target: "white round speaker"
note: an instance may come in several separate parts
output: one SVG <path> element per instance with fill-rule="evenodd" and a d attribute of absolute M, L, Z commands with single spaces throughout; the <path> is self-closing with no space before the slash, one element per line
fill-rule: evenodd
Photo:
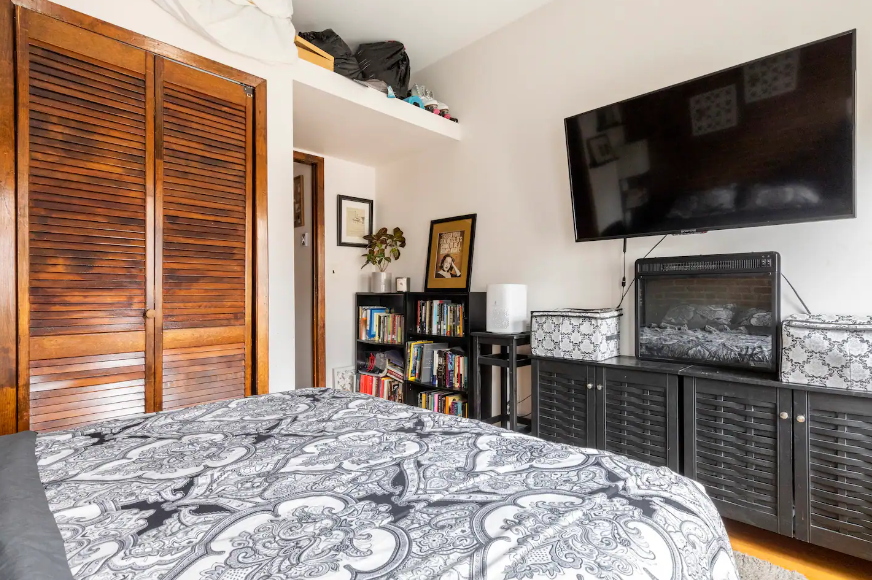
<path fill-rule="evenodd" d="M 527 307 L 527 286 L 518 284 L 493 284 L 487 286 L 487 305 L 486 328 L 487 332 L 511 334 L 523 332 L 527 329 L 529 314 Z"/>

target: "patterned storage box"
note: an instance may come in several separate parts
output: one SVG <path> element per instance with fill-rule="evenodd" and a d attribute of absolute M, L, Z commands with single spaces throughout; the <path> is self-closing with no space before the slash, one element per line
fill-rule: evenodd
<path fill-rule="evenodd" d="M 576 309 L 567 309 L 533 312 L 531 323 L 531 348 L 534 356 L 579 360 L 600 361 L 615 357 L 620 354 L 620 318 L 622 314 L 620 309 L 609 308 L 592 310 Z"/>
<path fill-rule="evenodd" d="M 785 382 L 814 385 L 846 390 L 872 391 L 872 317 L 864 316 L 817 315 L 793 315 L 784 320 L 782 332 L 782 348 L 781 379 Z"/>

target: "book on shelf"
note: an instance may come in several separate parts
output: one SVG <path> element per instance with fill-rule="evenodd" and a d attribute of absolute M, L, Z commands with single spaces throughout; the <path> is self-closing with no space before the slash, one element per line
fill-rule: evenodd
<path fill-rule="evenodd" d="M 419 369 L 421 368 L 424 346 L 432 344 L 432 341 L 413 341 L 406 344 L 406 378 L 411 381 L 420 381 L 419 376 Z"/>
<path fill-rule="evenodd" d="M 455 348 L 453 349 L 444 349 L 433 352 L 434 358 L 431 384 L 438 387 L 455 390 L 466 390 L 468 385 L 468 358 L 462 349 Z"/>
<path fill-rule="evenodd" d="M 417 305 L 416 332 L 422 334 L 456 337 L 464 336 L 464 305 L 442 300 L 434 300 L 432 301 L 418 301 Z"/>
<path fill-rule="evenodd" d="M 406 376 L 408 380 L 426 384 L 441 388 L 457 390 L 466 390 L 468 381 L 468 358 L 462 349 L 456 348 L 449 348 L 449 344 L 427 341 L 418 341 L 407 344 Z"/>
<path fill-rule="evenodd" d="M 397 350 L 389 350 L 387 351 L 376 351 L 364 352 L 360 354 L 357 363 L 357 372 L 360 374 L 378 377 L 387 377 L 397 381 L 403 381 L 405 372 L 403 357 L 402 353 Z"/>
<path fill-rule="evenodd" d="M 389 308 L 378 306 L 360 306 L 359 311 L 359 339 L 390 344 L 402 344 L 404 340 L 404 315 L 392 312 Z"/>
<path fill-rule="evenodd" d="M 356 386 L 356 391 L 365 394 L 400 403 L 404 403 L 403 390 L 403 382 L 390 377 L 378 377 L 369 375 L 359 374 Z"/>
<path fill-rule="evenodd" d="M 421 392 L 418 396 L 418 407 L 449 415 L 464 417 L 468 417 L 468 403 L 463 395 L 436 391 Z"/>

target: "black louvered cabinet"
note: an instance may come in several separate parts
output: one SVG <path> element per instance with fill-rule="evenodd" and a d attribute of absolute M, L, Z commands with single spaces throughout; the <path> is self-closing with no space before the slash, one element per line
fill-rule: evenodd
<path fill-rule="evenodd" d="M 533 435 L 550 441 L 606 450 L 657 466 L 665 466 L 702 484 L 722 517 L 872 561 L 872 392 L 848 392 L 811 386 L 786 384 L 757 373 L 697 366 L 685 366 L 620 357 L 600 362 L 575 362 L 533 357 Z"/>
<path fill-rule="evenodd" d="M 532 429 L 533 434 L 549 441 L 589 448 L 596 447 L 596 412 L 594 383 L 596 369 L 587 365 L 534 360 L 532 369 L 533 385 L 532 408 L 533 406 Z"/>
<path fill-rule="evenodd" d="M 597 395 L 597 447 L 657 466 L 666 466 L 678 472 L 680 463 L 679 436 L 679 380 L 678 376 L 664 373 L 645 372 L 620 368 L 600 367 L 597 371 L 596 391 Z"/>
<path fill-rule="evenodd" d="M 788 536 L 793 534 L 793 487 L 791 435 L 792 392 L 788 389 L 685 377 L 684 382 L 684 475 L 702 483 L 722 516 Z"/>
<path fill-rule="evenodd" d="M 678 442 L 680 424 L 678 410 L 679 406 L 678 375 L 665 373 L 643 372 L 637 369 L 539 359 L 533 359 L 533 434 L 545 440 L 585 447 L 606 450 L 657 466 L 667 466 L 675 470 L 679 469 L 680 453 Z"/>
<path fill-rule="evenodd" d="M 794 391 L 793 429 L 794 443 L 794 470 L 796 481 L 796 538 L 866 559 L 872 559 L 872 399 L 826 393 Z"/>

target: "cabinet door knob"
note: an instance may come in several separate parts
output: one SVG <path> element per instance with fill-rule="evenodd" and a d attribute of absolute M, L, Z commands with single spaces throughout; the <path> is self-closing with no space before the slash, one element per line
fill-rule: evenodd
<path fill-rule="evenodd" d="M 798 415 L 796 418 L 797 422 L 802 423 L 804 423 L 806 419 L 804 415 Z"/>
<path fill-rule="evenodd" d="M 596 389 L 601 391 L 603 389 L 603 385 L 602 384 L 598 384 Z"/>
<path fill-rule="evenodd" d="M 593 385 L 592 383 L 588 383 L 587 385 L 587 389 L 589 390 L 593 389 Z"/>
<path fill-rule="evenodd" d="M 145 311 L 144 317 L 147 319 L 151 319 L 155 318 L 156 314 L 155 310 L 151 309 L 149 309 Z"/>
<path fill-rule="evenodd" d="M 789 418 L 789 414 L 786 412 L 781 412 L 780 414 L 780 418 L 785 420 Z"/>

